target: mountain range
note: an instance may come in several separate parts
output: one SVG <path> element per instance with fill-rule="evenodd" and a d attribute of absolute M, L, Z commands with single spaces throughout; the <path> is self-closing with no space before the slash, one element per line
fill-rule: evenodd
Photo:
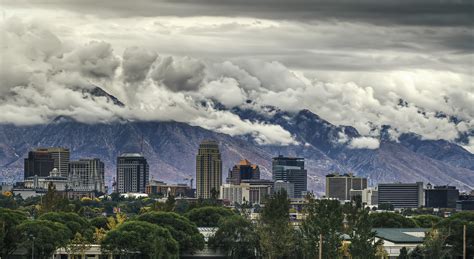
<path fill-rule="evenodd" d="M 425 140 L 421 137 L 411 133 L 403 134 L 395 141 L 382 132 L 378 138 L 380 144 L 378 148 L 356 148 L 349 146 L 350 140 L 362 137 L 355 128 L 348 126 L 335 126 L 309 110 L 301 110 L 297 112 L 286 112 L 273 107 L 264 107 L 266 112 L 260 112 L 250 109 L 234 108 L 229 110 L 243 119 L 263 123 L 279 125 L 290 133 L 299 144 L 284 146 L 258 144 L 251 136 L 231 136 L 184 123 L 172 121 L 136 121 L 118 120 L 114 122 L 90 124 L 79 122 L 69 117 L 61 116 L 46 124 L 29 126 L 21 126 L 10 124 L 0 124 L 0 181 L 5 182 L 21 181 L 23 177 L 23 160 L 27 155 L 28 151 L 36 147 L 59 146 L 70 148 L 72 159 L 91 157 L 100 158 L 106 165 L 106 181 L 110 184 L 115 174 L 116 157 L 123 152 L 142 152 L 149 162 L 151 178 L 176 183 L 184 183 L 186 178 L 195 174 L 195 157 L 200 141 L 207 139 L 213 139 L 219 142 L 223 160 L 223 179 L 227 174 L 227 170 L 241 159 L 246 158 L 260 166 L 263 178 L 271 178 L 271 158 L 280 155 L 304 157 L 308 171 L 308 188 L 319 193 L 324 191 L 325 175 L 332 172 L 347 173 L 368 177 L 371 185 L 382 182 L 410 182 L 421 181 L 439 185 L 451 184 L 465 191 L 474 189 L 474 155 L 458 145 L 444 140 Z M 86 99 L 103 95 L 116 105 L 124 106 L 124 104 L 100 88 L 97 87 L 83 93 Z M 341 142 L 341 135 L 347 140 Z"/>

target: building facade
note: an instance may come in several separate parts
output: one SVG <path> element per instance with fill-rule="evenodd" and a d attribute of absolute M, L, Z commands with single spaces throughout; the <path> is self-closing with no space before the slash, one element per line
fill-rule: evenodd
<path fill-rule="evenodd" d="M 246 202 L 253 204 L 259 204 L 263 203 L 266 197 L 271 194 L 272 188 L 271 183 L 265 184 L 259 183 L 255 183 L 243 182 L 238 185 L 228 184 L 223 184 L 220 188 L 220 199 L 230 202 L 232 204 L 242 204 Z"/>
<path fill-rule="evenodd" d="M 240 184 L 242 180 L 260 179 L 260 171 L 258 166 L 254 164 L 251 164 L 247 159 L 243 159 L 229 171 L 228 176 L 226 180 L 227 183 L 236 185 Z"/>
<path fill-rule="evenodd" d="M 212 197 L 212 192 L 218 193 L 222 182 L 222 162 L 218 144 L 216 141 L 208 140 L 210 141 L 204 141 L 200 144 L 197 156 L 196 157 L 196 194 L 198 198 L 208 199 Z"/>
<path fill-rule="evenodd" d="M 434 208 L 456 208 L 456 202 L 459 197 L 459 190 L 454 186 L 434 186 L 434 188 L 428 187 L 425 191 L 425 207 Z M 427 185 L 430 186 L 432 185 Z"/>
<path fill-rule="evenodd" d="M 49 152 L 45 151 L 30 151 L 27 158 L 24 159 L 24 178 L 25 180 L 32 176 L 47 177 L 54 168 L 54 160 Z"/>
<path fill-rule="evenodd" d="M 415 183 L 382 183 L 378 185 L 378 204 L 390 204 L 394 206 L 394 208 L 416 208 L 420 207 L 424 205 L 423 198 L 423 182 L 417 182 Z"/>
<path fill-rule="evenodd" d="M 105 176 L 104 163 L 100 161 L 100 159 L 95 158 L 93 159 L 81 159 L 77 161 L 71 161 L 69 164 L 69 177 L 71 184 L 71 188 L 77 191 L 93 191 L 105 193 L 106 192 L 105 185 Z"/>
<path fill-rule="evenodd" d="M 47 152 L 52 155 L 51 156 L 54 161 L 54 168 L 57 168 L 61 176 L 66 177 L 68 177 L 69 164 L 70 160 L 70 151 L 68 148 L 58 147 L 49 147 L 47 148 L 37 148 L 36 151 L 39 152 Z"/>
<path fill-rule="evenodd" d="M 117 176 L 116 174 L 117 183 L 116 187 L 118 193 L 145 193 L 149 178 L 149 166 L 146 159 L 141 154 L 137 153 L 125 153 L 117 158 Z"/>
<path fill-rule="evenodd" d="M 189 185 L 185 184 L 168 184 L 164 182 L 155 180 L 150 180 L 146 187 L 146 193 L 149 194 L 160 194 L 166 197 L 170 195 L 176 197 L 193 197 L 193 191 L 191 187 Z"/>
<path fill-rule="evenodd" d="M 326 175 L 326 197 L 330 198 L 334 198 L 342 201 L 351 199 L 351 190 L 360 191 L 367 188 L 367 178 L 357 177 L 351 174 L 345 174 L 341 175 L 337 174 L 330 174 Z"/>
<path fill-rule="evenodd" d="M 287 194 L 289 199 L 294 198 L 294 184 L 292 183 L 279 180 L 274 183 L 274 185 L 273 192 L 275 193 L 280 192 L 284 190 Z"/>
<path fill-rule="evenodd" d="M 297 198 L 302 197 L 306 194 L 307 190 L 307 171 L 304 165 L 304 158 L 286 157 L 280 155 L 272 159 L 272 175 L 273 181 L 280 181 L 292 183 L 294 184 L 294 190 L 293 197 Z"/>

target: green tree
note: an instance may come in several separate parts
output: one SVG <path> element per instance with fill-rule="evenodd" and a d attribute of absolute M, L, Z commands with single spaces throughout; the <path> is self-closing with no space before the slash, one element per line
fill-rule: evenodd
<path fill-rule="evenodd" d="M 463 211 L 456 213 L 448 218 L 444 219 L 437 224 L 436 227 L 438 229 L 443 233 L 447 234 L 448 236 L 446 240 L 447 245 L 452 247 L 452 255 L 458 257 L 462 256 L 463 246 L 463 226 L 466 225 L 466 243 L 467 245 L 466 250 L 467 254 L 467 258 L 474 257 L 474 212 Z"/>
<path fill-rule="evenodd" d="M 231 210 L 221 207 L 206 206 L 208 207 L 203 207 L 192 209 L 184 215 L 193 222 L 199 227 L 216 227 L 220 219 L 234 215 L 234 214 Z"/>
<path fill-rule="evenodd" d="M 441 221 L 442 219 L 443 218 L 433 215 L 419 215 L 412 218 L 414 220 L 418 227 L 425 228 L 431 228 Z"/>
<path fill-rule="evenodd" d="M 56 249 L 67 246 L 71 236 L 71 232 L 64 224 L 45 220 L 27 220 L 18 226 L 18 234 L 21 235 L 21 239 L 24 240 L 23 245 L 29 252 L 31 258 L 31 249 L 33 246 L 35 258 L 50 258 Z"/>
<path fill-rule="evenodd" d="M 399 214 L 390 212 L 383 212 L 381 213 L 374 213 L 370 214 L 370 218 L 373 226 L 375 228 L 412 228 L 417 227 L 415 221 L 409 218 L 407 218 Z"/>
<path fill-rule="evenodd" d="M 169 195 L 165 203 L 164 210 L 170 212 L 174 211 L 175 210 L 176 202 L 175 197 L 173 195 Z"/>
<path fill-rule="evenodd" d="M 117 255 L 126 255 L 133 258 L 167 259 L 178 258 L 179 254 L 179 246 L 177 241 L 173 239 L 171 235 L 167 229 L 158 226 L 151 223 L 140 221 L 130 221 L 122 224 L 115 229 L 108 232 L 101 243 L 101 249 L 106 253 L 111 253 Z"/>
<path fill-rule="evenodd" d="M 290 258 L 294 257 L 297 251 L 296 241 L 297 235 L 293 228 L 289 223 L 289 212 L 290 204 L 285 191 L 281 191 L 272 195 L 266 200 L 264 209 L 261 214 L 257 230 L 260 239 L 261 251 L 264 257 L 272 259 L 275 258 Z"/>
<path fill-rule="evenodd" d="M 218 230 L 214 236 L 209 239 L 209 243 L 212 248 L 219 248 L 232 258 L 257 258 L 259 247 L 259 239 L 254 226 L 253 223 L 239 215 L 234 215 L 230 217 L 221 219 L 218 225 Z"/>
<path fill-rule="evenodd" d="M 375 237 L 376 233 L 372 230 L 372 226 L 369 215 L 369 211 L 365 209 L 360 209 L 357 213 L 357 217 L 354 226 L 350 235 L 351 239 L 350 250 L 351 254 L 354 259 L 375 259 L 378 246 L 382 245 L 383 241 L 379 240 L 378 242 L 375 241 Z"/>
<path fill-rule="evenodd" d="M 442 232 L 437 229 L 432 229 L 426 236 L 423 244 L 424 248 L 425 255 L 429 258 L 440 258 L 438 259 L 450 258 L 451 251 L 450 249 L 446 244 L 446 242 L 448 235 Z"/>
<path fill-rule="evenodd" d="M 308 196 L 308 203 L 306 209 L 306 217 L 302 224 L 301 229 L 303 235 L 305 246 L 305 252 L 308 257 L 312 258 L 316 258 L 318 255 L 320 240 L 320 234 L 322 237 L 322 244 L 323 258 L 338 258 L 338 253 L 342 245 L 341 235 L 343 231 L 343 224 L 344 216 L 342 211 L 342 207 L 338 201 L 334 200 L 318 200 Z"/>
<path fill-rule="evenodd" d="M 85 239 L 92 241 L 94 230 L 87 219 L 84 218 L 75 213 L 67 212 L 51 212 L 43 214 L 38 218 L 41 220 L 47 220 L 64 224 L 71 231 L 71 235 L 70 239 L 74 237 L 76 233 L 80 233 Z"/>
<path fill-rule="evenodd" d="M 378 207 L 379 210 L 385 210 L 392 211 L 394 210 L 394 206 L 390 203 L 381 203 L 383 204 L 379 204 Z"/>
<path fill-rule="evenodd" d="M 100 217 L 96 217 L 89 220 L 91 226 L 93 226 L 95 228 L 100 228 L 107 229 L 107 225 L 108 221 L 107 217 L 103 216 L 98 216 Z"/>
<path fill-rule="evenodd" d="M 410 258 L 408 256 L 408 251 L 406 247 L 402 247 L 400 250 L 400 255 L 399 253 L 398 259 L 406 259 Z"/>
<path fill-rule="evenodd" d="M 1 258 L 6 258 L 17 248 L 21 241 L 21 237 L 18 233 L 18 229 L 17 228 L 22 222 L 26 220 L 26 215 L 20 211 L 8 209 L 0 208 L 0 238 L 2 241 L 0 245 Z"/>
<path fill-rule="evenodd" d="M 423 250 L 420 246 L 416 246 L 411 252 L 410 250 L 409 257 L 411 259 L 424 259 L 424 254 Z"/>
<path fill-rule="evenodd" d="M 46 193 L 41 200 L 41 204 L 40 213 L 44 213 L 62 210 L 66 208 L 69 202 L 60 194 L 56 191 L 56 187 L 51 181 L 48 185 L 48 189 Z"/>
<path fill-rule="evenodd" d="M 70 240 L 66 247 L 66 251 L 67 251 L 69 255 L 79 255 L 82 257 L 80 258 L 85 257 L 85 251 L 87 251 L 91 246 L 91 241 L 85 238 L 78 232 L 77 232 L 72 240 Z"/>
<path fill-rule="evenodd" d="M 204 238 L 199 232 L 195 224 L 185 217 L 171 212 L 151 212 L 140 215 L 136 219 L 140 221 L 145 221 L 165 228 L 169 231 L 171 235 L 179 244 L 180 252 L 193 252 L 204 248 Z"/>

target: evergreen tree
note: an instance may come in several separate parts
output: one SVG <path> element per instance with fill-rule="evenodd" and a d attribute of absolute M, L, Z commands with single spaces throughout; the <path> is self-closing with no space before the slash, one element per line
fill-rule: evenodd
<path fill-rule="evenodd" d="M 376 259 L 377 246 L 381 245 L 382 241 L 375 242 L 375 233 L 372 229 L 372 225 L 370 221 L 369 211 L 365 209 L 360 209 L 357 213 L 357 217 L 354 226 L 350 235 L 351 239 L 350 251 L 353 258 L 356 259 Z"/>
<path fill-rule="evenodd" d="M 339 201 L 333 200 L 317 200 L 310 196 L 306 209 L 306 218 L 302 224 L 301 229 L 305 245 L 305 254 L 310 258 L 317 258 L 320 247 L 320 234 L 322 237 L 322 258 L 337 258 L 342 244 L 343 223 L 344 217 Z"/>
<path fill-rule="evenodd" d="M 399 259 L 406 259 L 410 258 L 408 256 L 408 251 L 406 247 L 402 247 L 400 250 L 400 254 L 398 258 Z"/>

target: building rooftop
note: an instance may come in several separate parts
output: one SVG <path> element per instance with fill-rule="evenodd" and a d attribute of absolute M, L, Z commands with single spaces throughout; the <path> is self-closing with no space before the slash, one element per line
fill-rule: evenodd
<path fill-rule="evenodd" d="M 119 156 L 121 157 L 142 157 L 144 156 L 140 153 L 124 153 Z"/>
<path fill-rule="evenodd" d="M 375 228 L 372 230 L 376 232 L 376 237 L 389 241 L 396 243 L 423 243 L 424 238 L 426 232 L 430 230 L 427 228 Z"/>

